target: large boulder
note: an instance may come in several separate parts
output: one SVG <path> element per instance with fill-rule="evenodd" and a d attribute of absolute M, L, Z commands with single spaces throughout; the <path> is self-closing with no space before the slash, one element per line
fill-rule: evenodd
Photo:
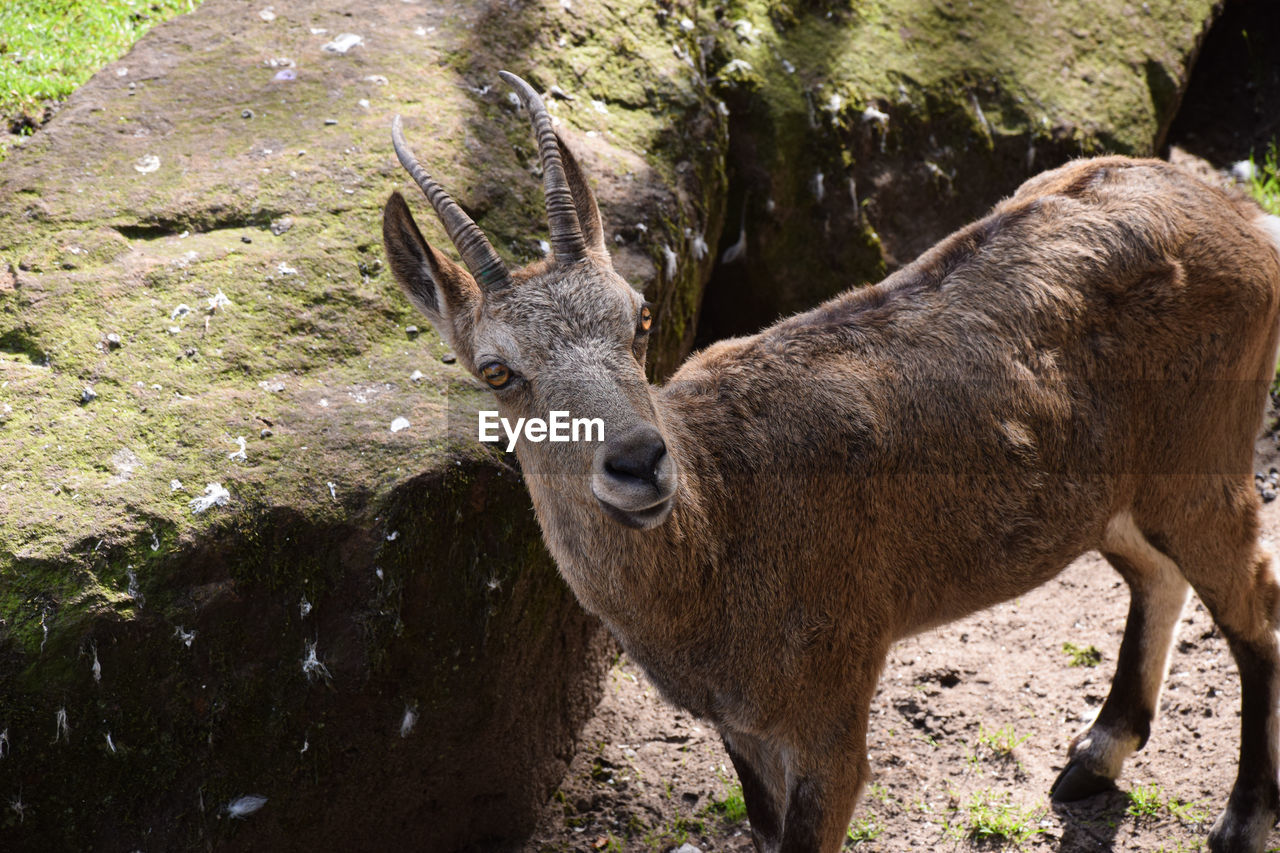
<path fill-rule="evenodd" d="M 195 12 L 160 27 L 75 94 L 53 121 L 0 166 L 0 707 L 0 845 L 7 849 L 443 850 L 501 844 L 524 833 L 557 781 L 600 691 L 605 637 L 572 599 L 543 548 L 514 459 L 474 441 L 475 408 L 487 401 L 398 292 L 381 262 L 380 211 L 389 190 L 408 185 L 388 143 L 391 117 L 399 112 L 418 154 L 515 264 L 537 257 L 547 233 L 530 129 L 495 74 L 505 66 L 549 91 L 564 131 L 594 176 L 620 269 L 664 310 L 653 371 L 668 372 L 690 346 L 724 206 L 725 120 L 688 58 L 699 54 L 696 36 L 640 1 L 603 4 L 300 2 L 285 6 L 208 0 Z M 416 201 L 429 240 L 449 247 L 428 209 Z"/>
<path fill-rule="evenodd" d="M 1091 0 L 972 2 L 965 0 L 844 2 L 840 0 L 739 0 L 710 4 L 715 18 L 708 22 L 709 75 L 730 109 L 730 207 L 723 249 L 745 232 L 745 254 L 719 271 L 707 291 L 702 340 L 755 329 L 780 315 L 803 309 L 846 287 L 874 281 L 985 211 L 1028 177 L 1073 157 L 1109 153 L 1149 156 L 1160 151 L 1187 84 L 1196 53 L 1221 4 L 1210 0 L 1155 0 L 1108 3 Z"/>

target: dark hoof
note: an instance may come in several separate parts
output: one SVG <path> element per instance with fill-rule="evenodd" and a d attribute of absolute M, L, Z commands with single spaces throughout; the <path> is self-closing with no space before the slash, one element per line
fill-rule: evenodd
<path fill-rule="evenodd" d="M 1059 775 L 1051 787 L 1050 792 L 1051 798 L 1057 802 L 1073 802 L 1115 789 L 1114 780 L 1088 770 L 1072 761 Z"/>
<path fill-rule="evenodd" d="M 1271 829 L 1275 824 L 1274 811 L 1256 814 L 1253 820 L 1239 819 L 1229 809 L 1215 823 L 1209 835 L 1208 846 L 1210 853 L 1261 853 L 1266 847 L 1266 841 Z"/>

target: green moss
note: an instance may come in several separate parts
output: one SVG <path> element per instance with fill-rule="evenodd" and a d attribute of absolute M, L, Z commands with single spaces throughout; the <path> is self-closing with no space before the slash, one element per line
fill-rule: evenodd
<path fill-rule="evenodd" d="M 1139 10 L 1077 2 L 1046 4 L 1021 0 L 981 3 L 882 0 L 853 4 L 811 4 L 734 0 L 706 28 L 715 41 L 706 65 L 730 115 L 729 173 L 747 210 L 748 263 L 719 270 L 708 297 L 712 322 L 703 340 L 753 330 L 783 314 L 803 309 L 844 288 L 881 278 L 887 267 L 902 264 L 1015 188 L 1026 177 L 1074 156 L 1103 153 L 1150 154 L 1161 145 L 1200 36 L 1215 13 L 1209 0 L 1189 4 L 1164 0 Z"/>

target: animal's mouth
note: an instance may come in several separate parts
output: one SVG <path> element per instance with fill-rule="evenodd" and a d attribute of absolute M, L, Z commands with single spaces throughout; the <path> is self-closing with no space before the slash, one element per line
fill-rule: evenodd
<path fill-rule="evenodd" d="M 611 518 L 629 528 L 645 530 L 655 528 L 665 521 L 674 505 L 674 494 L 664 498 L 654 505 L 639 509 L 625 509 L 613 504 L 596 494 L 597 501 L 606 514 Z"/>
<path fill-rule="evenodd" d="M 669 515 L 678 487 L 677 465 L 659 431 L 651 424 L 639 423 L 599 448 L 594 458 L 591 491 L 607 515 L 625 526 L 635 529 L 651 529 L 663 523 Z"/>

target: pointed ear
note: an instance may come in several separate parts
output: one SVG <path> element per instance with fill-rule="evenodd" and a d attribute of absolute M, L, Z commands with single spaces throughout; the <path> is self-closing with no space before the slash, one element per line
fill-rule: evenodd
<path fill-rule="evenodd" d="M 430 246 L 422 236 L 404 199 L 398 191 L 393 191 L 384 208 L 383 229 L 384 246 L 393 275 L 412 303 L 422 311 L 441 335 L 456 350 L 457 322 L 481 299 L 479 289 L 468 272 Z"/>
<path fill-rule="evenodd" d="M 556 138 L 566 177 L 572 195 L 587 248 L 591 252 L 600 255 L 605 262 L 611 262 L 605 242 L 601 218 L 594 195 L 585 176 L 571 151 L 557 131 Z"/>

